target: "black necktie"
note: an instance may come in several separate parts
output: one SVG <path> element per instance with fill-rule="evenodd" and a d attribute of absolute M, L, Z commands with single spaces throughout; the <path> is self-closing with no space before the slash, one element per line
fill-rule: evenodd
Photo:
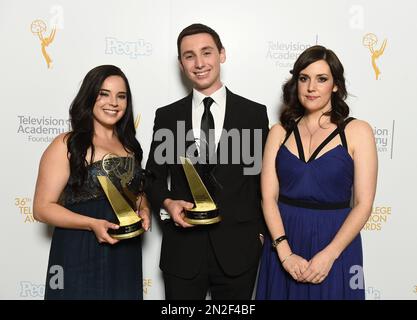
<path fill-rule="evenodd" d="M 205 144 L 206 159 L 206 163 L 209 163 L 210 154 L 214 154 L 215 149 L 214 130 L 214 120 L 211 112 L 210 107 L 214 101 L 211 97 L 207 97 L 203 99 L 204 107 L 204 112 L 202 116 L 201 123 L 201 131 L 204 132 L 204 137 L 200 137 L 200 145 Z"/>

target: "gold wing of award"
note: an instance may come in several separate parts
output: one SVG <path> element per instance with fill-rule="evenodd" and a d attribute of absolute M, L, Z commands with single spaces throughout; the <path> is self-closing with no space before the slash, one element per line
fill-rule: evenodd
<path fill-rule="evenodd" d="M 193 209 L 187 210 L 185 212 L 185 216 L 184 220 L 191 224 L 211 224 L 219 222 L 221 218 L 218 212 L 218 208 L 216 204 L 207 189 L 198 173 L 189 159 L 185 157 L 180 157 L 181 162 L 187 179 L 194 202 L 195 206 Z"/>
<path fill-rule="evenodd" d="M 140 222 L 141 218 L 137 214 L 130 206 L 111 181 L 107 176 L 96 176 L 103 189 L 116 215 L 120 225 L 119 229 L 115 230 L 109 230 L 109 234 L 116 239 L 126 239 L 138 236 L 145 231 L 140 227 Z M 120 234 L 110 234 L 111 231 L 115 231 Z"/>
<path fill-rule="evenodd" d="M 135 237 L 145 232 L 141 225 L 141 219 L 125 198 L 119 191 L 110 179 L 108 175 L 119 178 L 124 193 L 126 193 L 128 181 L 132 178 L 133 174 L 134 164 L 133 166 L 134 159 L 125 158 L 127 165 L 127 171 L 125 172 L 119 170 L 120 162 L 118 158 L 111 154 L 108 154 L 103 157 L 102 166 L 107 175 L 97 176 L 97 178 L 119 222 L 119 228 L 115 230 L 109 228 L 108 232 L 110 236 L 116 239 L 126 239 Z M 136 197 L 131 193 L 127 193 L 126 195 L 133 206 L 135 204 Z"/>

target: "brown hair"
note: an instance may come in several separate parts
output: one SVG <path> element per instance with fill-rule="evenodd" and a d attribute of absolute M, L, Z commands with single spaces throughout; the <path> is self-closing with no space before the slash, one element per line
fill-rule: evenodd
<path fill-rule="evenodd" d="M 292 76 L 283 86 L 283 98 L 285 106 L 280 115 L 280 121 L 282 125 L 287 131 L 291 129 L 295 122 L 295 120 L 304 115 L 305 110 L 304 108 L 298 99 L 298 81 L 300 72 L 316 61 L 323 60 L 327 62 L 330 68 L 334 80 L 334 84 L 337 86 L 338 90 L 332 93 L 331 100 L 332 109 L 323 115 L 330 115 L 331 122 L 337 124 L 341 124 L 345 118 L 349 115 L 349 108 L 345 101 L 347 94 L 344 75 L 344 68 L 340 61 L 334 52 L 320 45 L 316 45 L 305 50 L 297 59 L 291 72 Z"/>
<path fill-rule="evenodd" d="M 182 39 L 187 36 L 196 34 L 205 33 L 210 34 L 212 37 L 219 51 L 219 52 L 224 48 L 221 41 L 219 36 L 216 31 L 207 26 L 202 24 L 197 23 L 189 26 L 182 30 L 178 37 L 177 42 L 178 59 L 180 60 L 181 58 L 181 52 L 180 50 Z"/>

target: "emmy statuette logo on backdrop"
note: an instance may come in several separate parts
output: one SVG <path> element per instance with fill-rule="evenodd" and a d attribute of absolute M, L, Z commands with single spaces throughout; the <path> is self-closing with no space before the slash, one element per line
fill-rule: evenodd
<path fill-rule="evenodd" d="M 35 35 L 37 35 L 40 41 L 42 54 L 46 62 L 48 68 L 49 70 L 52 66 L 52 60 L 49 55 L 46 51 L 46 47 L 48 47 L 54 40 L 56 32 L 56 27 L 54 27 L 49 35 L 50 36 L 45 37 L 45 32 L 46 34 L 47 28 L 46 23 L 42 20 L 37 19 L 39 20 L 34 20 L 31 24 L 31 32 Z"/>
<path fill-rule="evenodd" d="M 378 42 L 377 36 L 376 35 L 372 33 L 367 33 L 363 38 L 362 42 L 364 46 L 368 48 L 371 54 L 372 67 L 373 67 L 376 78 L 377 81 L 381 72 L 379 68 L 376 63 L 376 61 L 379 57 L 383 55 L 387 44 L 387 39 L 384 39 L 379 49 L 374 48 Z"/>

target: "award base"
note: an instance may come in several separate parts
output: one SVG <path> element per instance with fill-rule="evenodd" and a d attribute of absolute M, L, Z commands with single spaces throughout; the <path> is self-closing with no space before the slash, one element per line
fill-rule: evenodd
<path fill-rule="evenodd" d="M 128 225 L 122 226 L 122 225 L 117 229 L 109 229 L 108 232 L 111 237 L 118 240 L 129 239 L 138 236 L 144 232 L 144 230 L 141 225 L 141 221 Z"/>
<path fill-rule="evenodd" d="M 195 225 L 207 225 L 217 223 L 221 221 L 221 217 L 218 212 L 218 209 L 210 210 L 206 210 L 202 211 L 195 208 L 196 209 L 186 210 L 185 213 L 184 221 L 190 224 Z"/>

